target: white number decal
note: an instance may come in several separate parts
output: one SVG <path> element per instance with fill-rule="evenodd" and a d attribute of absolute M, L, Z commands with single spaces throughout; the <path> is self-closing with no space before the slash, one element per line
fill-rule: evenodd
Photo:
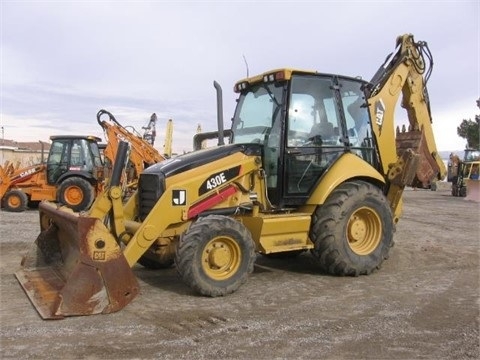
<path fill-rule="evenodd" d="M 211 190 L 219 186 L 227 181 L 224 173 L 223 172 L 213 177 L 208 180 L 206 186 L 208 190 Z"/>

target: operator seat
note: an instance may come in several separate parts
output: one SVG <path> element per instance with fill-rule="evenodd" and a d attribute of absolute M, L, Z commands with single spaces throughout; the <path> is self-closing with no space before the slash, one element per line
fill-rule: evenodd
<path fill-rule="evenodd" d="M 312 139 L 315 139 L 319 137 L 323 140 L 330 139 L 335 136 L 335 133 L 333 124 L 325 120 L 321 120 L 320 122 L 313 125 L 311 129 L 308 137 Z"/>

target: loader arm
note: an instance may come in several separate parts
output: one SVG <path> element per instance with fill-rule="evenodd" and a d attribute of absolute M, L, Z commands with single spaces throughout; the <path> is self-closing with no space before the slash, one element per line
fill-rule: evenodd
<path fill-rule="evenodd" d="M 115 160 L 109 186 L 96 200 L 89 213 L 80 214 L 45 201 L 39 205 L 40 224 L 42 230 L 31 250 L 22 259 L 22 267 L 15 275 L 41 317 L 45 319 L 58 319 L 67 316 L 106 313 L 117 311 L 125 306 L 138 294 L 138 284 L 121 250 L 119 242 L 129 240 L 125 228 L 125 213 L 122 202 L 120 181 L 128 156 L 128 143 L 120 141 L 119 150 Z M 112 224 L 112 228 L 107 228 L 104 223 L 108 218 Z"/>
<path fill-rule="evenodd" d="M 397 38 L 395 52 L 391 54 L 373 77 L 366 89 L 367 98 L 374 136 L 377 143 L 383 173 L 387 180 L 388 188 L 387 196 L 396 222 L 401 214 L 401 198 L 405 186 L 411 186 L 417 183 L 427 184 L 435 179 L 443 179 L 446 174 L 445 166 L 438 153 L 434 138 L 429 100 L 426 86 L 433 62 L 428 46 L 425 42 L 415 42 L 412 34 L 406 34 Z M 396 105 L 401 94 L 402 100 L 401 106 L 407 110 L 409 125 L 408 131 L 401 131 L 395 128 L 394 118 Z M 431 61 L 428 65 L 425 61 L 425 56 Z"/>
<path fill-rule="evenodd" d="M 25 182 L 29 181 L 33 176 L 40 173 L 45 170 L 45 164 L 38 164 L 20 168 L 19 167 L 15 168 L 6 166 L 5 168 L 0 165 L 0 200 L 12 187 L 21 186 Z"/>

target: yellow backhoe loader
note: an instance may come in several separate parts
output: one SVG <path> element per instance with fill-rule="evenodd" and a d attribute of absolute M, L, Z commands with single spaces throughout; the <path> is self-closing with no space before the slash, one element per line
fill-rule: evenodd
<path fill-rule="evenodd" d="M 218 146 L 187 153 L 149 167 L 140 174 L 137 192 L 123 205 L 119 183 L 129 145 L 123 142 L 115 163 L 110 186 L 97 199 L 88 213 L 76 214 L 44 201 L 40 206 L 40 214 L 50 219 L 49 227 L 44 223 L 31 253 L 25 256 L 16 276 L 41 316 L 47 319 L 112 312 L 121 309 L 139 293 L 139 286 L 131 268 L 142 258 L 148 258 L 150 267 L 161 268 L 174 263 L 181 279 L 199 294 L 212 297 L 226 295 L 237 290 L 253 271 L 256 253 L 293 256 L 309 249 L 322 268 L 330 274 L 344 276 L 367 275 L 379 268 L 392 247 L 395 226 L 401 215 L 403 189 L 415 183 L 425 184 L 445 176 L 445 166 L 437 153 L 432 127 L 432 119 L 426 85 L 433 64 L 426 42 L 415 42 L 411 34 L 397 37 L 396 48 L 369 82 L 353 77 L 290 69 L 278 69 L 238 81 L 234 87 L 239 96 L 228 139 L 225 145 L 222 111 L 218 110 Z M 409 120 L 409 130 L 397 133 L 394 122 L 395 107 L 400 95 Z M 215 82 L 219 106 L 221 110 L 221 87 Z"/>

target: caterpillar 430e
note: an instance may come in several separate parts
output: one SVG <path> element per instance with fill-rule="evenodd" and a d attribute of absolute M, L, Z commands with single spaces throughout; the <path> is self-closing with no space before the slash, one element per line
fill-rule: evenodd
<path fill-rule="evenodd" d="M 411 34 L 397 37 L 396 48 L 369 82 L 357 78 L 290 69 L 275 70 L 237 82 L 234 89 L 239 95 L 228 143 L 224 144 L 223 119 L 219 116 L 219 146 L 196 151 L 161 162 L 146 169 L 140 176 L 137 192 L 123 205 L 118 181 L 125 159 L 125 142 L 115 164 L 111 184 L 95 202 L 88 214 L 78 214 L 61 209 L 47 202 L 40 204 L 40 213 L 50 219 L 50 226 L 44 225 L 33 252 L 25 257 L 16 276 L 43 319 L 118 311 L 130 302 L 140 289 L 131 269 L 141 258 L 149 266 L 159 268 L 175 264 L 181 279 L 198 293 L 208 296 L 222 296 L 236 291 L 253 270 L 256 253 L 293 255 L 310 250 L 323 269 L 330 274 L 355 276 L 372 273 L 386 259 L 393 243 L 394 228 L 401 215 L 403 189 L 416 183 L 427 184 L 435 178 L 442 179 L 445 175 L 445 167 L 436 150 L 426 84 L 431 68 L 431 57 L 426 42 L 415 42 Z M 400 95 L 409 120 L 408 132 L 395 131 L 394 110 Z"/>

